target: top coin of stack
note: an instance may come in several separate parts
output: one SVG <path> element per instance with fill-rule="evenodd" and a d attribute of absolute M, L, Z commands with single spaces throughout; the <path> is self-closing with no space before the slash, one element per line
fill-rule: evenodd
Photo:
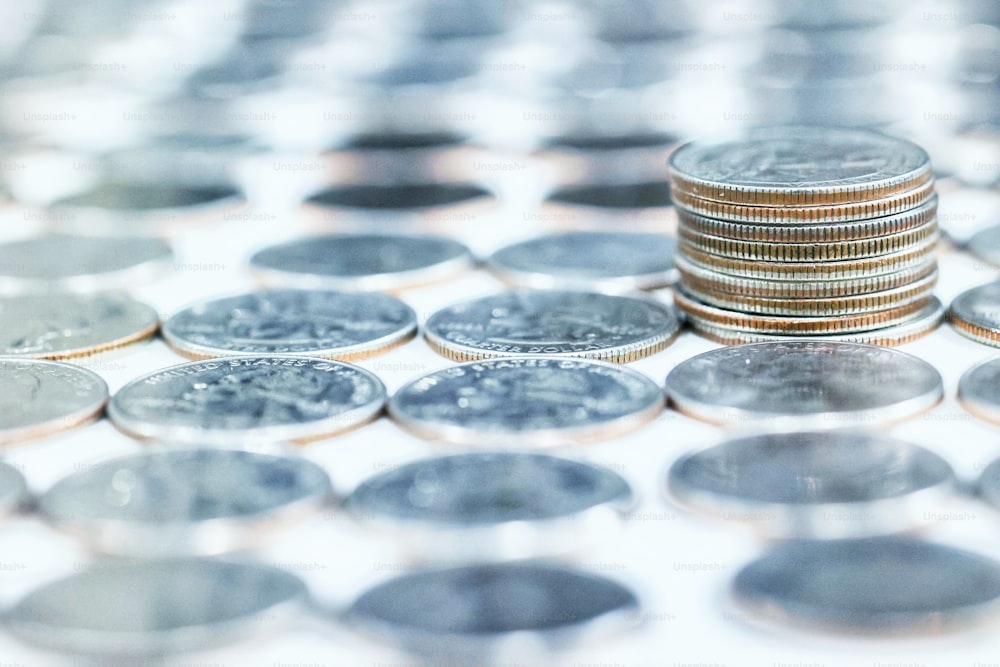
<path fill-rule="evenodd" d="M 718 143 L 690 143 L 676 150 L 669 159 L 670 181 L 679 218 L 678 268 L 681 276 L 675 301 L 698 333 L 727 344 L 810 336 L 887 345 L 906 342 L 932 330 L 941 320 L 944 308 L 932 294 L 937 278 L 935 253 L 938 237 L 933 173 L 927 153 L 913 143 L 868 131 L 803 127 L 759 129 L 743 140 Z"/>

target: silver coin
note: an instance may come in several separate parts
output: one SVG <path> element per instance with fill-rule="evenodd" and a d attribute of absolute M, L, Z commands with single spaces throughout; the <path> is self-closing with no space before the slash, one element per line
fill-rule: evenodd
<path fill-rule="evenodd" d="M 101 377 L 89 370 L 66 363 L 30 359 L 9 358 L 0 360 L 0 445 L 6 445 L 43 436 L 73 427 L 98 417 L 108 399 L 108 387 Z"/>
<path fill-rule="evenodd" d="M 98 209 L 116 212 L 144 212 L 175 209 L 193 209 L 238 200 L 240 191 L 230 185 L 212 185 L 192 186 L 150 183 L 103 182 L 91 189 L 58 201 L 53 206 L 57 208 Z"/>
<path fill-rule="evenodd" d="M 164 240 L 151 237 L 104 237 L 63 234 L 50 234 L 8 243 L 0 244 L 0 293 L 12 294 L 56 290 L 85 292 L 125 288 L 147 280 L 169 268 L 173 250 Z"/>
<path fill-rule="evenodd" d="M 251 271 L 267 285 L 309 289 L 394 290 L 446 279 L 471 268 L 473 261 L 470 251 L 463 244 L 442 237 L 409 235 L 365 234 L 333 234 L 306 238 L 266 248 L 253 255 L 250 260 Z"/>
<path fill-rule="evenodd" d="M 994 422 L 1000 422 L 1000 359 L 992 359 L 976 365 L 965 372 L 960 378 L 958 388 L 958 399 L 963 406 L 972 413 L 984 419 Z"/>
<path fill-rule="evenodd" d="M 0 354 L 55 359 L 86 355 L 125 345 L 153 335 L 159 323 L 158 315 L 152 308 L 122 293 L 102 293 L 91 295 L 78 295 L 67 293 L 0 297 Z"/>
<path fill-rule="evenodd" d="M 78 655 L 102 656 L 116 659 L 154 657 L 211 647 L 257 636 L 262 632 L 286 626 L 306 608 L 308 593 L 303 583 L 293 575 L 267 565 L 203 559 L 170 559 L 121 562 L 93 567 L 41 587 L 18 602 L 7 614 L 6 629 L 20 639 L 43 648 Z"/>
<path fill-rule="evenodd" d="M 863 540 L 797 541 L 786 543 L 744 568 L 736 577 L 733 586 L 734 601 L 755 618 L 812 629 L 866 634 L 935 633 L 996 616 L 1000 594 L 1000 565 L 991 560 L 969 552 L 930 543 L 897 538 L 872 538 Z"/>
<path fill-rule="evenodd" d="M 315 512 L 330 500 L 331 488 L 328 476 L 318 465 L 307 460 L 229 449 L 165 450 L 117 458 L 82 469 L 56 483 L 39 498 L 39 511 L 51 525 L 80 539 L 98 552 L 132 556 L 201 555 L 215 554 L 258 544 L 274 529 Z"/>
<path fill-rule="evenodd" d="M 597 291 L 623 291 L 663 287 L 676 281 L 678 274 L 674 264 L 676 241 L 670 236 L 659 234 L 580 232 L 567 232 L 549 235 L 511 245 L 496 251 L 488 260 L 488 268 L 503 281 L 516 286 L 537 288 L 590 289 Z"/>
<path fill-rule="evenodd" d="M 0 517 L 4 517 L 16 512 L 24 506 L 28 498 L 28 490 L 26 480 L 17 468 L 6 463 L 0 462 Z"/>
<path fill-rule="evenodd" d="M 566 568 L 536 564 L 497 564 L 415 572 L 376 586 L 359 597 L 346 612 L 348 622 L 375 635 L 378 639 L 391 641 L 415 653 L 429 657 L 436 664 L 493 664 L 512 638 L 530 639 L 530 650 L 540 654 L 565 648 L 628 626 L 637 620 L 639 608 L 636 596 L 620 584 L 607 579 Z M 527 658 L 528 642 L 517 643 L 519 661 Z"/>
<path fill-rule="evenodd" d="M 547 197 L 545 201 L 577 207 L 590 207 L 606 209 L 642 209 L 667 207 L 672 205 L 669 184 L 665 181 L 653 181 L 645 183 L 571 185 L 556 190 Z"/>
<path fill-rule="evenodd" d="M 727 519 L 751 523 L 771 536 L 822 539 L 871 536 L 905 530 L 925 523 L 923 510 L 933 511 L 946 499 L 953 482 L 953 472 L 945 460 L 925 448 L 874 434 L 833 432 L 800 432 L 752 436 L 733 440 L 681 458 L 671 468 L 667 479 L 670 492 L 682 503 Z"/>
<path fill-rule="evenodd" d="M 977 342 L 996 347 L 1000 346 L 1000 282 L 993 282 L 966 290 L 957 296 L 952 302 L 949 308 L 949 317 L 957 332 Z"/>
<path fill-rule="evenodd" d="M 639 427 L 659 414 L 665 402 L 662 391 L 652 380 L 637 372 L 607 363 L 556 357 L 533 356 L 469 362 L 425 375 L 400 388 L 388 402 L 389 415 L 406 429 L 421 437 L 482 446 L 534 446 L 569 445 L 612 437 Z"/>
<path fill-rule="evenodd" d="M 899 351 L 855 343 L 816 341 L 789 341 L 748 344 L 709 351 L 682 362 L 669 373 L 666 382 L 668 395 L 678 409 L 694 417 L 712 422 L 733 423 L 764 423 L 777 428 L 803 430 L 882 424 L 907 418 L 935 405 L 943 395 L 942 379 L 938 371 L 925 361 Z"/>
<path fill-rule="evenodd" d="M 965 248 L 974 256 L 984 261 L 996 266 L 1000 266 L 1000 225 L 998 225 L 980 230 L 971 237 L 965 245 Z"/>
<path fill-rule="evenodd" d="M 463 454 L 430 459 L 408 464 L 366 480 L 347 498 L 346 507 L 360 519 L 404 541 L 409 550 L 436 560 L 507 560 L 568 552 L 607 538 L 634 500 L 631 490 L 624 478 L 609 470 L 582 463 L 538 454 L 492 452 Z"/>
<path fill-rule="evenodd" d="M 667 346 L 678 332 L 680 321 L 671 307 L 648 299 L 583 292 L 552 290 L 509 291 L 444 308 L 433 314 L 426 322 L 425 333 L 428 343 L 443 355 L 458 361 L 484 358 L 523 355 L 560 354 L 624 362 L 632 361 L 654 353 Z"/>
<path fill-rule="evenodd" d="M 120 430 L 137 437 L 203 444 L 242 444 L 287 441 L 308 441 L 328 436 L 364 424 L 378 416 L 386 400 L 386 389 L 377 377 L 364 369 L 345 363 L 308 357 L 282 356 L 244 356 L 192 362 L 162 369 L 132 381 L 116 393 L 108 406 L 108 416 Z"/>
<path fill-rule="evenodd" d="M 208 300 L 179 311 L 164 322 L 162 332 L 167 343 L 182 355 L 195 358 L 248 354 L 295 354 L 336 358 L 344 360 L 362 358 L 383 352 L 412 338 L 416 332 L 416 314 L 411 308 L 396 298 L 380 294 L 282 289 L 273 289 Z"/>
<path fill-rule="evenodd" d="M 359 184 L 331 186 L 309 197 L 305 203 L 321 207 L 376 211 L 419 210 L 463 204 L 492 197 L 489 191 L 477 185 L 458 183 L 404 183 L 383 185 Z"/>

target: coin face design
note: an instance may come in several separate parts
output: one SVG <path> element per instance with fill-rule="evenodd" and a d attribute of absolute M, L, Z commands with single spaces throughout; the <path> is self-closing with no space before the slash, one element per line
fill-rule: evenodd
<path fill-rule="evenodd" d="M 409 235 L 370 234 L 334 234 L 306 238 L 266 248 L 254 254 L 250 261 L 252 271 L 268 285 L 317 289 L 392 290 L 430 282 L 452 276 L 472 266 L 471 252 L 463 244 L 442 237 Z"/>
<path fill-rule="evenodd" d="M 1000 346 L 1000 281 L 972 288 L 961 293 L 953 300 L 949 310 L 949 318 L 959 333 L 978 342 L 993 346 Z"/>
<path fill-rule="evenodd" d="M 8 358 L 0 360 L 0 444 L 11 444 L 40 437 L 79 425 L 99 416 L 108 398 L 108 387 L 101 377 L 89 370 L 66 363 L 29 359 Z"/>
<path fill-rule="evenodd" d="M 639 427 L 660 412 L 664 403 L 662 391 L 648 378 L 634 371 L 605 363 L 558 357 L 516 357 L 472 362 L 424 375 L 398 390 L 389 401 L 389 413 L 401 426 L 422 437 L 487 446 L 539 446 L 574 443 L 611 437 Z"/>
<path fill-rule="evenodd" d="M 709 351 L 682 362 L 667 375 L 667 392 L 677 409 L 692 416 L 712 422 L 769 422 L 775 426 L 824 429 L 855 425 L 888 423 L 916 414 L 935 405 L 943 395 L 942 377 L 929 363 L 905 353 L 863 344 L 819 341 L 789 341 L 749 344 Z"/>
<path fill-rule="evenodd" d="M 428 343 L 444 356 L 457 360 L 520 355 L 561 354 L 623 362 L 631 361 L 658 351 L 670 343 L 679 329 L 679 320 L 671 307 L 648 299 L 583 292 L 552 290 L 525 290 L 505 292 L 445 308 L 433 314 L 426 322 L 425 333 Z"/>
<path fill-rule="evenodd" d="M 871 634 L 934 633 L 990 618 L 1000 595 L 1000 566 L 987 558 L 954 548 L 904 538 L 876 538 L 860 540 L 815 541 L 794 541 L 783 544 L 742 570 L 733 582 L 733 595 L 738 605 L 755 618 L 817 630 Z"/>
<path fill-rule="evenodd" d="M 132 381 L 116 393 L 108 408 L 108 416 L 121 430 L 138 437 L 180 442 L 230 444 L 257 442 L 308 441 L 337 433 L 370 421 L 380 413 L 386 398 L 385 388 L 379 379 L 364 369 L 341 362 L 305 357 L 281 356 L 242 356 L 187 363 L 160 370 Z"/>
<path fill-rule="evenodd" d="M 412 308 L 396 298 L 379 294 L 283 289 L 272 289 L 205 301 L 175 313 L 163 324 L 163 335 L 168 344 L 183 355 L 196 358 L 245 354 L 297 354 L 344 359 L 357 359 L 384 351 L 412 338 L 416 331 L 416 316 Z"/>
<path fill-rule="evenodd" d="M 329 478 L 320 466 L 302 458 L 278 456 L 232 449 L 176 449 L 121 457 L 86 467 L 54 484 L 39 500 L 39 511 L 52 526 L 78 537 L 100 552 L 136 556 L 199 555 L 218 553 L 252 545 L 269 529 L 315 512 L 329 500 L 331 489 Z"/>
<path fill-rule="evenodd" d="M 0 297 L 0 354 L 38 358 L 59 359 L 90 354 L 121 346 L 149 337 L 156 331 L 159 321 L 157 313 L 149 306 L 121 293 L 102 293 L 91 295 L 77 295 L 64 293 Z"/>

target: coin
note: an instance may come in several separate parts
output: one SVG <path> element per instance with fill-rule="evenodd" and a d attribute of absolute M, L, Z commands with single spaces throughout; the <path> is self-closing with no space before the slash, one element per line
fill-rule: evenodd
<path fill-rule="evenodd" d="M 958 333 L 979 343 L 1000 348 L 1000 282 L 993 282 L 966 290 L 957 296 L 952 302 L 949 309 L 949 318 Z"/>
<path fill-rule="evenodd" d="M 186 363 L 159 370 L 134 380 L 117 392 L 108 406 L 108 416 L 119 429 L 135 437 L 201 444 L 239 444 L 316 440 L 359 426 L 377 417 L 386 401 L 386 389 L 377 377 L 364 369 L 346 363 L 295 356 L 239 356 Z"/>
<path fill-rule="evenodd" d="M 102 378 L 89 370 L 66 363 L 18 358 L 0 359 L 0 445 L 7 445 L 40 437 L 71 428 L 98 417 L 108 399 L 108 387 Z"/>
<path fill-rule="evenodd" d="M 91 548 L 99 552 L 136 557 L 155 557 L 217 554 L 260 544 L 275 529 L 315 513 L 329 501 L 332 492 L 329 479 L 321 467 L 303 458 L 284 457 L 231 449 L 174 449 L 115 458 L 82 469 L 54 484 L 39 500 L 39 513 L 53 526 L 84 541 Z"/>
<path fill-rule="evenodd" d="M 639 605 L 634 593 L 614 581 L 564 567 L 534 563 L 518 564 L 483 564 L 445 569 L 419 571 L 379 584 L 356 599 L 346 613 L 347 621 L 381 639 L 397 644 L 410 651 L 427 657 L 435 664 L 493 664 L 511 639 L 520 639 L 518 657 L 533 662 L 538 656 L 529 653 L 545 653 L 578 644 L 591 637 L 626 628 L 638 619 Z"/>
<path fill-rule="evenodd" d="M 473 266 L 471 252 L 463 244 L 442 237 L 409 235 L 367 234 L 332 234 L 304 238 L 259 250 L 250 258 L 250 269 L 266 285 L 307 289 L 376 290 L 396 290 L 451 278 Z"/>
<path fill-rule="evenodd" d="M 28 491 L 26 481 L 18 469 L 11 465 L 0 462 L 0 518 L 11 515 L 24 506 L 28 498 Z"/>
<path fill-rule="evenodd" d="M 831 128 L 782 127 L 755 130 L 742 140 L 713 143 L 690 143 L 680 147 L 671 156 L 668 163 L 673 190 L 708 200 L 758 206 L 820 206 L 878 200 L 919 188 L 933 180 L 930 160 L 925 150 L 910 142 L 869 131 Z"/>
<path fill-rule="evenodd" d="M 467 183 L 409 183 L 375 184 L 363 183 L 330 186 L 306 199 L 305 204 L 319 209 L 332 216 L 339 212 L 355 211 L 383 216 L 387 213 L 400 212 L 420 213 L 436 210 L 445 210 L 493 199 L 493 195 L 483 187 Z M 370 220 L 382 220 L 381 216 Z"/>
<path fill-rule="evenodd" d="M 958 400 L 968 411 L 986 420 L 993 422 L 1000 422 L 1000 359 L 990 359 L 975 366 L 966 371 L 960 378 L 958 388 Z"/>
<path fill-rule="evenodd" d="M 941 375 L 927 362 L 902 352 L 861 344 L 821 341 L 789 341 L 742 345 L 714 350 L 700 354 L 677 365 L 667 376 L 666 385 L 668 396 L 678 410 L 696 418 L 718 423 L 765 423 L 776 428 L 817 429 L 889 423 L 909 417 L 933 406 L 942 399 L 943 389 Z"/>
<path fill-rule="evenodd" d="M 573 185 L 557 189 L 547 197 L 546 201 L 578 207 L 590 207 L 610 209 L 642 209 L 667 207 L 673 204 L 668 183 L 664 181 L 652 181 L 641 183 L 615 184 L 595 184 Z"/>
<path fill-rule="evenodd" d="M 425 375 L 400 388 L 389 401 L 388 412 L 399 425 L 420 437 L 480 446 L 531 447 L 574 444 L 613 437 L 632 430 L 652 419 L 661 411 L 664 403 L 662 392 L 654 382 L 638 372 L 606 363 L 559 357 L 532 356 L 474 361 Z"/>
<path fill-rule="evenodd" d="M 671 307 L 649 299 L 584 292 L 551 290 L 513 290 L 440 309 L 427 319 L 424 330 L 427 342 L 440 354 L 456 361 L 521 355 L 560 354 L 600 359 L 623 363 L 645 357 L 666 347 L 678 333 L 679 321 Z"/>
<path fill-rule="evenodd" d="M 618 292 L 661 287 L 673 283 L 678 276 L 673 261 L 677 242 L 671 237 L 663 234 L 580 232 L 568 232 L 548 235 L 507 246 L 493 253 L 487 263 L 488 268 L 503 281 L 514 286 L 548 289 L 587 289 Z"/>
<path fill-rule="evenodd" d="M 627 482 L 613 471 L 583 463 L 533 453 L 493 452 L 463 454 L 422 460 L 376 475 L 357 486 L 344 505 L 358 518 L 404 541 L 408 550 L 436 560 L 508 560 L 568 552 L 607 539 L 633 502 L 633 494 Z"/>
<path fill-rule="evenodd" d="M 795 541 L 783 544 L 741 570 L 732 585 L 735 602 L 754 617 L 777 623 L 827 631 L 873 634 L 910 633 L 923 636 L 987 620 L 995 614 L 1000 593 L 1000 566 L 992 560 L 976 554 L 936 544 L 901 538 L 874 538 L 858 540 L 823 541 Z"/>
<path fill-rule="evenodd" d="M 190 558 L 113 562 L 79 572 L 41 587 L 20 600 L 6 615 L 6 628 L 19 639 L 44 648 L 77 655 L 105 656 L 116 661 L 143 656 L 156 657 L 215 646 L 257 636 L 263 631 L 287 625 L 306 608 L 307 588 L 292 574 L 262 564 Z"/>
<path fill-rule="evenodd" d="M 81 295 L 66 293 L 53 293 L 44 295 L 0 296 L 0 354 L 38 358 L 57 359 L 83 356 L 126 345 L 154 335 L 159 323 L 158 315 L 152 308 L 122 293 L 101 293 L 90 295 Z"/>
<path fill-rule="evenodd" d="M 41 236 L 0 244 L 0 293 L 11 294 L 58 290 L 85 292 L 124 288 L 146 281 L 169 268 L 173 250 L 164 240 L 151 237 L 105 237 L 63 234 L 49 234 Z"/>
<path fill-rule="evenodd" d="M 975 233 L 964 246 L 974 256 L 984 261 L 996 266 L 1000 266 L 1000 225 L 983 229 Z"/>
<path fill-rule="evenodd" d="M 925 448 L 875 434 L 834 432 L 797 432 L 751 436 L 732 440 L 680 458 L 669 470 L 668 485 L 673 496 L 688 506 L 726 519 L 751 523 L 769 535 L 782 538 L 837 539 L 885 534 L 906 530 L 926 523 L 926 512 L 934 511 L 951 493 L 954 475 L 947 461 Z"/>
<path fill-rule="evenodd" d="M 196 359 L 228 355 L 257 354 L 294 354 L 351 360 L 363 358 L 384 352 L 411 339 L 416 333 L 416 316 L 412 308 L 396 298 L 383 294 L 283 289 L 271 289 L 203 301 L 177 312 L 164 322 L 162 332 L 164 339 L 177 353 Z"/>

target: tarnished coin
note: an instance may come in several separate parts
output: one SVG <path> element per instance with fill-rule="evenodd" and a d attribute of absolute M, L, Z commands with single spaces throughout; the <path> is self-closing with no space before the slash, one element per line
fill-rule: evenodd
<path fill-rule="evenodd" d="M 697 418 L 716 423 L 763 423 L 781 429 L 820 429 L 889 423 L 909 417 L 935 405 L 943 395 L 942 378 L 936 369 L 925 361 L 898 351 L 860 344 L 822 341 L 792 341 L 750 344 L 719 349 L 700 354 L 677 365 L 666 377 L 667 393 L 678 410 Z"/>
<path fill-rule="evenodd" d="M 204 301 L 177 312 L 163 323 L 162 334 L 167 343 L 181 355 L 197 359 L 229 355 L 258 354 L 294 354 L 351 360 L 363 358 L 384 352 L 411 339 L 416 333 L 416 316 L 412 308 L 396 298 L 382 294 L 284 289 L 271 289 Z"/>
<path fill-rule="evenodd" d="M 28 491 L 26 481 L 24 477 L 16 467 L 0 462 L 0 518 L 5 517 L 15 512 L 25 504 L 28 496 Z"/>
<path fill-rule="evenodd" d="M 964 246 L 972 255 L 984 261 L 996 266 L 1000 266 L 1000 224 L 981 230 L 973 235 Z"/>
<path fill-rule="evenodd" d="M 336 361 L 294 356 L 242 356 L 192 362 L 162 369 L 132 381 L 116 393 L 108 407 L 108 416 L 120 429 L 136 437 L 203 444 L 240 444 L 289 441 L 308 441 L 328 436 L 368 422 L 379 414 L 386 400 L 386 389 L 377 377 L 362 368 Z"/>
<path fill-rule="evenodd" d="M 731 520 L 751 523 L 769 535 L 782 538 L 835 539 L 870 536 L 906 530 L 926 523 L 927 512 L 935 510 L 951 491 L 954 476 L 948 462 L 925 448 L 875 434 L 834 432 L 797 432 L 751 436 L 730 441 L 680 458 L 669 470 L 668 486 L 673 496 L 688 506 Z"/>
<path fill-rule="evenodd" d="M 672 237 L 662 234 L 595 232 L 567 232 L 549 235 L 511 245 L 496 251 L 488 260 L 488 268 L 502 280 L 514 286 L 548 289 L 590 289 L 598 291 L 622 291 L 657 288 L 673 283 L 678 275 L 673 261 L 677 243 Z"/>
<path fill-rule="evenodd" d="M 131 556 L 209 555 L 257 545 L 274 529 L 314 513 L 331 499 L 331 482 L 321 467 L 305 459 L 277 456 L 231 449 L 194 449 L 161 451 L 117 458 L 82 469 L 56 483 L 38 500 L 41 515 L 56 528 L 78 537 L 99 552 Z"/>
<path fill-rule="evenodd" d="M 567 552 L 608 538 L 634 500 L 629 484 L 616 472 L 579 462 L 537 454 L 505 452 L 463 454 L 417 461 L 378 475 L 362 483 L 348 498 L 345 506 L 360 519 L 404 541 L 409 550 L 437 560 L 503 560 L 534 557 Z"/>
<path fill-rule="evenodd" d="M 7 613 L 5 628 L 21 640 L 48 649 L 77 655 L 110 657 L 118 660 L 191 651 L 259 636 L 262 632 L 285 627 L 306 608 L 308 597 L 306 586 L 294 575 L 263 564 L 202 559 L 168 559 L 114 562 L 82 571 L 44 586 L 22 599 Z"/>
<path fill-rule="evenodd" d="M 515 637 L 525 640 L 530 636 L 531 643 L 518 643 L 517 659 L 533 662 L 543 655 L 527 655 L 527 649 L 540 654 L 569 647 L 630 626 L 640 617 L 636 596 L 620 584 L 604 578 L 562 567 L 527 563 L 518 564 L 474 565 L 447 569 L 420 571 L 393 579 L 377 586 L 360 596 L 348 609 L 346 617 L 351 624 L 415 653 L 428 657 L 436 664 L 492 664 L 504 655 L 503 651 Z"/>
<path fill-rule="evenodd" d="M 625 363 L 650 355 L 668 346 L 679 330 L 679 321 L 673 309 L 666 305 L 649 299 L 585 292 L 554 290 L 513 290 L 447 307 L 436 312 L 425 323 L 425 336 L 431 347 L 446 357 L 457 361 L 522 355 L 559 354 L 599 359 Z"/>
<path fill-rule="evenodd" d="M 967 410 L 984 419 L 994 422 L 1000 422 L 1000 359 L 995 358 L 978 364 L 965 372 L 960 378 L 958 388 L 958 399 Z"/>
<path fill-rule="evenodd" d="M 63 234 L 50 234 L 8 243 L 0 244 L 0 293 L 12 294 L 58 290 L 85 292 L 126 288 L 151 278 L 168 269 L 173 255 L 170 246 L 161 239 L 150 237 L 105 237 Z"/>
<path fill-rule="evenodd" d="M 73 427 L 98 417 L 108 399 L 108 387 L 101 377 L 89 370 L 66 363 L 30 359 L 9 358 L 0 360 L 0 445 L 6 445 L 36 438 Z"/>
<path fill-rule="evenodd" d="M 305 238 L 266 248 L 253 255 L 250 260 L 250 267 L 255 276 L 267 285 L 308 289 L 393 290 L 444 280 L 471 268 L 473 260 L 469 249 L 462 244 L 443 237 L 408 235 L 368 234 L 332 234 Z"/>
<path fill-rule="evenodd" d="M 404 428 L 421 437 L 480 446 L 524 447 L 574 444 L 613 437 L 639 427 L 656 416 L 663 408 L 664 398 L 661 390 L 652 380 L 637 372 L 607 363 L 559 357 L 530 356 L 474 361 L 425 375 L 400 388 L 389 401 L 388 410 L 391 417 Z"/>
<path fill-rule="evenodd" d="M 916 189 L 933 178 L 929 156 L 923 149 L 910 142 L 869 131 L 831 128 L 786 127 L 755 130 L 742 140 L 713 143 L 690 143 L 677 149 L 667 161 L 674 190 L 707 200 L 757 206 L 816 206 L 877 200 Z"/>
<path fill-rule="evenodd" d="M 940 545 L 901 538 L 871 538 L 859 540 L 818 541 L 796 541 L 783 544 L 743 569 L 736 577 L 732 588 L 735 602 L 754 618 L 815 630 L 871 634 L 925 634 L 957 629 L 976 622 L 991 621 L 998 611 L 1000 592 L 1000 565 L 980 555 Z"/>
<path fill-rule="evenodd" d="M 1000 348 L 1000 282 L 994 282 L 972 288 L 961 293 L 953 300 L 949 309 L 949 319 L 959 333 L 977 342 Z"/>
<path fill-rule="evenodd" d="M 12 355 L 37 358 L 59 359 L 86 355 L 126 345 L 151 336 L 155 333 L 159 323 L 158 315 L 152 308 L 122 293 L 102 293 L 91 295 L 78 295 L 67 293 L 0 297 L 0 355 Z"/>

